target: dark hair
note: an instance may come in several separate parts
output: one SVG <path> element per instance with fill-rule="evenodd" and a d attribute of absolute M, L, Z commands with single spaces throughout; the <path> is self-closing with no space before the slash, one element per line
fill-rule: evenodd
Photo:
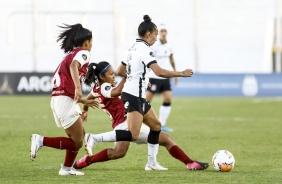
<path fill-rule="evenodd" d="M 91 86 L 92 83 L 96 83 L 96 81 L 100 79 L 99 75 L 105 76 L 105 74 L 107 70 L 110 65 L 109 63 L 105 61 L 102 61 L 98 63 L 90 63 L 88 66 L 88 70 L 84 80 L 84 83 L 89 86 Z"/>
<path fill-rule="evenodd" d="M 64 24 L 64 26 L 57 26 L 64 29 L 66 29 L 60 33 L 57 40 L 58 43 L 61 39 L 62 40 L 61 47 L 61 49 L 63 49 L 65 53 L 72 51 L 74 47 L 82 46 L 83 42 L 87 40 L 91 40 L 92 38 L 92 32 L 89 30 L 85 28 L 80 24 L 78 23 L 79 24 L 70 25 Z"/>
<path fill-rule="evenodd" d="M 155 30 L 156 30 L 157 26 L 152 22 L 151 23 L 151 19 L 148 15 L 144 15 L 143 17 L 144 21 L 139 25 L 138 29 L 138 33 L 140 37 L 144 37 L 147 31 L 152 32 Z"/>

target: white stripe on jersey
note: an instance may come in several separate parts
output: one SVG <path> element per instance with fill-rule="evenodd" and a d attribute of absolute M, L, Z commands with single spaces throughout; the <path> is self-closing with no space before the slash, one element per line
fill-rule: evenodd
<path fill-rule="evenodd" d="M 147 75 L 149 70 L 152 70 L 148 67 L 152 64 L 157 62 L 156 61 L 153 50 L 150 47 L 148 43 L 143 40 L 139 39 L 136 39 L 136 41 L 133 45 L 126 53 L 124 58 L 122 62 L 122 64 L 126 65 L 127 75 L 127 79 L 124 85 L 123 92 L 125 92 L 132 95 L 137 97 L 146 98 L 145 94 L 148 84 L 149 80 Z"/>
<path fill-rule="evenodd" d="M 74 56 L 73 61 L 75 60 L 79 62 L 81 66 L 81 68 L 84 64 L 89 63 L 90 57 L 90 52 L 87 50 L 80 50 L 80 51 L 76 53 L 75 58 Z"/>

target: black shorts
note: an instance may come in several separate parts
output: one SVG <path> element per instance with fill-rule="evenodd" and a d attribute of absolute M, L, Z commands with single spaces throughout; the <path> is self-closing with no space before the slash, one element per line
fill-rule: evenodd
<path fill-rule="evenodd" d="M 123 92 L 122 91 L 121 98 L 122 100 L 127 113 L 128 112 L 137 111 L 141 113 L 143 116 L 150 110 L 151 106 L 146 99 L 134 96 L 130 94 Z"/>
<path fill-rule="evenodd" d="M 165 91 L 171 91 L 170 79 L 151 79 L 150 77 L 149 82 L 151 83 L 151 87 L 148 87 L 147 90 L 153 93 L 161 93 Z"/>

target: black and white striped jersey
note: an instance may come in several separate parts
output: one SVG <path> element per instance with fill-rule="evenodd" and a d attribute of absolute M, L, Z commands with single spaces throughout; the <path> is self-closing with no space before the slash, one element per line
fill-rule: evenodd
<path fill-rule="evenodd" d="M 136 39 L 136 41 L 133 45 L 126 53 L 122 62 L 122 64 L 126 66 L 127 78 L 126 82 L 124 85 L 123 92 L 125 92 L 137 97 L 140 97 L 145 99 L 146 97 L 145 93 L 149 82 L 148 73 L 151 69 L 149 68 L 151 64 L 156 63 L 156 61 L 153 50 L 151 48 L 147 42 L 141 39 Z"/>

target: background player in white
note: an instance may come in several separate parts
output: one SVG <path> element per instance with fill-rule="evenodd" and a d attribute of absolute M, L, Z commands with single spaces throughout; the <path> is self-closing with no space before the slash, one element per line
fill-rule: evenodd
<path fill-rule="evenodd" d="M 63 127 L 68 137 L 47 137 L 36 134 L 32 134 L 30 156 L 31 160 L 36 159 L 36 154 L 41 147 L 45 146 L 63 150 L 66 150 L 65 160 L 60 169 L 59 175 L 84 175 L 84 173 L 75 170 L 72 166 L 79 150 L 82 147 L 84 134 L 83 122 L 80 116 L 81 112 L 80 108 L 78 104 L 79 102 L 90 105 L 99 105 L 94 101 L 89 101 L 82 99 L 81 78 L 85 76 L 90 57 L 90 53 L 92 46 L 92 33 L 87 28 L 83 28 L 81 24 L 71 25 L 60 26 L 58 27 L 66 29 L 60 33 L 57 40 L 58 42 L 62 40 L 61 47 L 67 54 L 56 70 L 53 79 L 53 87 L 51 101 L 51 106 L 57 127 Z"/>
<path fill-rule="evenodd" d="M 146 96 L 147 102 L 151 102 L 155 93 L 160 93 L 162 97 L 163 101 L 163 103 L 160 107 L 159 112 L 159 119 L 162 125 L 161 130 L 167 132 L 173 132 L 173 129 L 170 128 L 166 126 L 166 123 L 168 118 L 171 111 L 171 102 L 172 94 L 170 82 L 170 79 L 157 76 L 153 71 L 149 71 L 149 81 L 152 85 L 147 88 Z M 172 47 L 167 41 L 167 30 L 166 25 L 162 24 L 158 26 L 159 32 L 159 38 L 152 47 L 154 54 L 159 65 L 163 68 L 168 70 L 172 70 L 176 71 Z M 179 82 L 177 77 L 174 78 L 175 82 L 175 85 Z"/>
<path fill-rule="evenodd" d="M 114 86 L 115 81 L 115 77 L 113 67 L 108 64 L 110 63 L 103 61 L 97 64 L 93 63 L 89 64 L 85 82 L 89 87 L 94 82 L 94 87 L 87 97 L 87 99 L 97 99 L 100 103 L 100 107 L 110 118 L 112 122 L 109 126 L 111 125 L 114 130 L 127 130 L 128 126 L 126 118 L 126 112 L 122 101 L 119 97 L 121 93 L 125 80 L 125 78 L 122 79 L 120 83 L 116 86 Z M 86 155 L 74 163 L 74 168 L 81 169 L 93 163 L 100 162 L 104 162 L 109 160 L 118 159 L 124 157 L 126 154 L 130 144 L 130 142 L 126 141 L 119 141 L 121 142 L 116 142 L 114 148 L 108 148 L 101 151 L 94 155 Z M 164 146 L 170 154 L 173 157 L 179 160 L 184 163 L 188 170 L 203 170 L 207 168 L 210 164 L 191 160 L 185 153 L 175 142 L 173 138 L 169 135 L 161 131 L 159 141 L 160 145 Z M 138 144 L 147 144 L 147 140 L 148 136 L 150 130 L 148 126 L 142 124 L 140 132 L 138 138 L 135 142 Z M 82 119 L 87 120 L 88 112 L 88 106 L 84 105 Z M 144 170 L 152 170 L 152 168 L 146 165 Z M 99 75 L 104 69 L 107 65 L 108 66 L 103 73 Z M 97 140 L 97 142 L 104 140 L 102 138 L 101 140 Z"/>

